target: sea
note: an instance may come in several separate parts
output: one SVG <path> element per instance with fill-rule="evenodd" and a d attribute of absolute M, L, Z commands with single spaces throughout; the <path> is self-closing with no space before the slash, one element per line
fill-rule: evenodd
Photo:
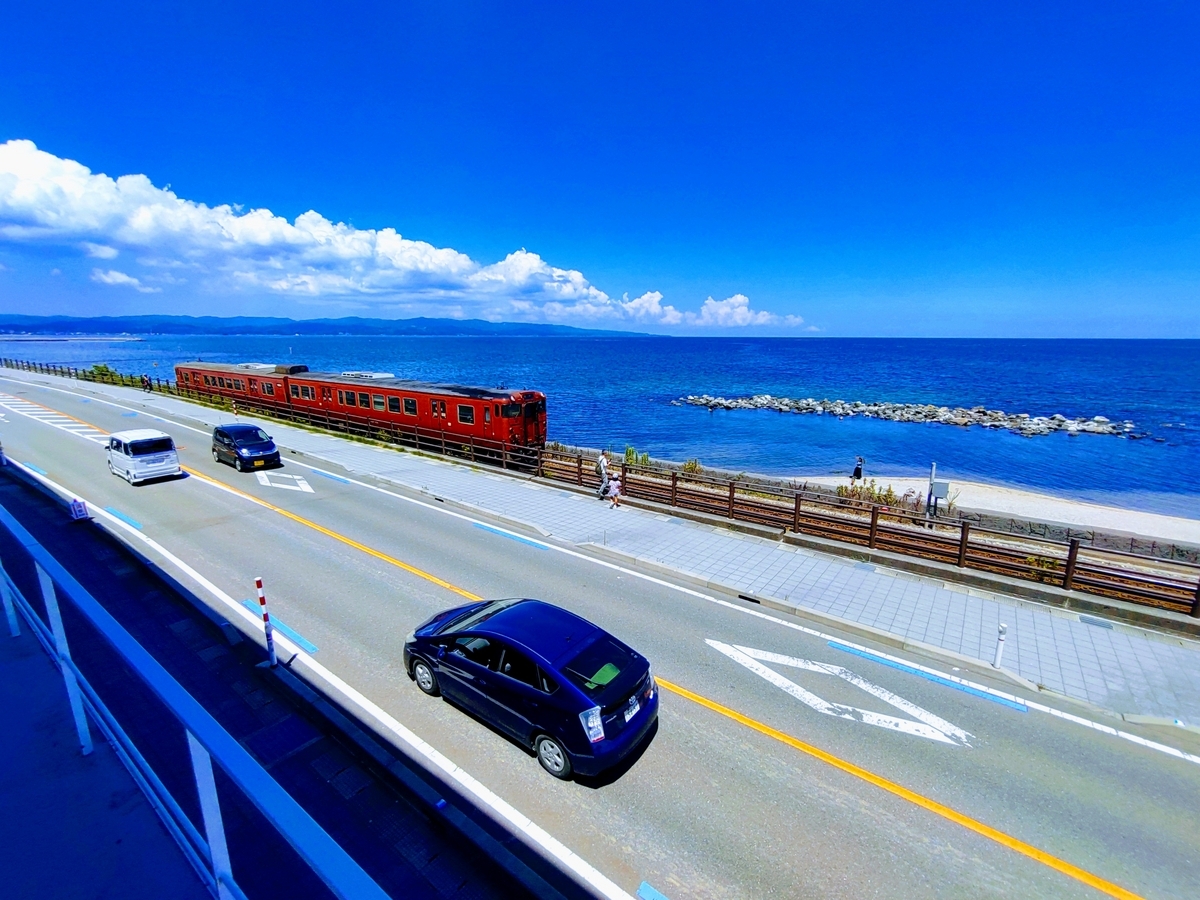
<path fill-rule="evenodd" d="M 548 399 L 549 438 L 569 445 L 637 450 L 665 460 L 698 459 L 702 466 L 793 478 L 849 474 L 857 456 L 864 456 L 867 478 L 925 477 L 935 461 L 939 477 L 1015 487 L 1071 498 L 1200 519 L 1200 340 L 1074 340 L 758 338 L 559 336 L 552 337 L 166 336 L 129 340 L 0 340 L 0 356 L 77 366 L 104 363 L 122 372 L 168 376 L 179 361 L 302 363 L 314 371 L 372 370 L 420 380 L 545 391 Z M 1011 413 L 1132 420 L 1143 439 L 1099 435 L 1023 437 L 1004 431 L 759 410 L 714 411 L 671 403 L 692 393 L 734 398 L 765 393 L 783 397 L 898 402 L 998 409 Z"/>

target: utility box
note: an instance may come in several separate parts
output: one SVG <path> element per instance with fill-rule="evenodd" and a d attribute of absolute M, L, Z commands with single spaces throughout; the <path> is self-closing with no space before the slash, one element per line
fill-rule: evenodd
<path fill-rule="evenodd" d="M 935 480 L 931 485 L 932 498 L 940 500 L 947 500 L 951 482 Z"/>

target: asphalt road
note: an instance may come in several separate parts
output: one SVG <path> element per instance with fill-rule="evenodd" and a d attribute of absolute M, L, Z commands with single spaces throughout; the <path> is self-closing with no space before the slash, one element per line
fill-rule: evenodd
<path fill-rule="evenodd" d="M 285 453 L 286 466 L 260 478 L 213 462 L 209 442 L 193 422 L 162 423 L 78 389 L 56 391 L 0 378 L 0 391 L 72 416 L 59 420 L 0 407 L 0 433 L 6 454 L 129 521 L 234 598 L 251 598 L 257 574 L 264 578 L 273 616 L 319 648 L 313 657 L 632 894 L 644 880 L 670 898 L 821 898 L 1200 896 L 1200 766 L 1042 713 L 1022 711 L 853 653 L 738 600 L 726 606 L 596 560 L 588 551 L 531 535 L 525 540 L 413 492 Z M 406 631 L 433 612 L 464 601 L 454 589 L 486 597 L 533 596 L 565 606 L 605 627 L 649 657 L 659 678 L 697 696 L 664 689 L 658 734 L 628 771 L 598 782 L 556 782 L 525 751 L 443 701 L 424 697 L 403 671 L 400 651 Z M 156 426 L 173 434 L 190 477 L 132 487 L 108 473 L 103 449 L 74 420 L 104 431 Z M 1196 753 L 1194 736 L 1147 729 L 1136 733 Z M 820 702 L 858 708 L 867 713 L 821 714 Z M 949 665 L 911 656 L 912 662 L 948 671 Z"/>

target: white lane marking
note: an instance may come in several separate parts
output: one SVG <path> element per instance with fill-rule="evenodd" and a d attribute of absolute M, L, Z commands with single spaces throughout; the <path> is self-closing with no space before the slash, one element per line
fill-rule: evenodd
<path fill-rule="evenodd" d="M 314 490 L 302 476 L 293 475 L 275 472 L 256 472 L 258 482 L 264 486 L 288 490 L 298 491 L 315 494 Z"/>
<path fill-rule="evenodd" d="M 335 478 L 472 524 L 480 524 L 594 565 L 617 571 L 656 585 L 721 606 L 738 613 L 750 616 L 827 641 L 832 641 L 962 685 L 972 689 L 1024 705 L 1028 708 L 1192 763 L 1200 765 L 1200 756 L 1154 741 L 996 689 L 905 659 L 863 646 L 835 636 L 709 595 L 680 585 L 560 546 L 543 542 L 460 513 L 345 476 L 296 460 L 288 462 Z M 205 435 L 211 432 L 161 416 L 145 413 L 152 418 Z M 33 382 L 36 387 L 76 397 L 80 396 L 77 392 Z M 117 402 L 97 397 L 97 402 L 123 409 L 132 409 Z M 26 386 L 32 382 L 0 376 L 0 380 L 8 381 Z M 348 444 L 342 439 L 331 436 L 332 440 Z M 487 476 L 500 479 L 504 476 Z"/>
<path fill-rule="evenodd" d="M 502 820 L 608 900 L 637 900 L 596 868 L 409 729 L 361 693 L 314 659 L 285 636 L 276 632 L 275 642 L 288 653 L 296 655 L 293 667 L 298 663 L 349 705 L 355 707 L 387 733 L 442 773 Z M 125 534 L 139 540 L 158 553 L 235 614 L 239 620 L 257 635 L 264 631 L 261 619 L 159 543 L 91 502 L 85 501 L 94 512 Z M 14 461 L 9 461 L 65 498 L 78 497 L 66 488 Z"/>
<path fill-rule="evenodd" d="M 107 444 L 107 433 L 85 423 L 82 423 L 53 411 L 5 393 L 0 393 L 0 406 L 12 412 L 99 444 Z"/>
<path fill-rule="evenodd" d="M 954 745 L 961 744 L 970 747 L 967 733 L 923 709 L 841 667 L 727 644 L 709 639 L 707 644 L 820 713 Z M 871 711 L 848 705 L 828 702 L 760 663 L 760 659 L 822 674 L 838 676 L 921 720 L 913 721 Z"/>

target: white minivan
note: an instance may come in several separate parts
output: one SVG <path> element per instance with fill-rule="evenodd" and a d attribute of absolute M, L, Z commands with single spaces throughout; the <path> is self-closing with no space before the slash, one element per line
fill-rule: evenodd
<path fill-rule="evenodd" d="M 124 478 L 132 485 L 149 479 L 182 474 L 175 445 L 170 435 L 160 431 L 149 429 L 139 429 L 113 433 L 109 437 L 107 449 L 109 471 Z"/>

